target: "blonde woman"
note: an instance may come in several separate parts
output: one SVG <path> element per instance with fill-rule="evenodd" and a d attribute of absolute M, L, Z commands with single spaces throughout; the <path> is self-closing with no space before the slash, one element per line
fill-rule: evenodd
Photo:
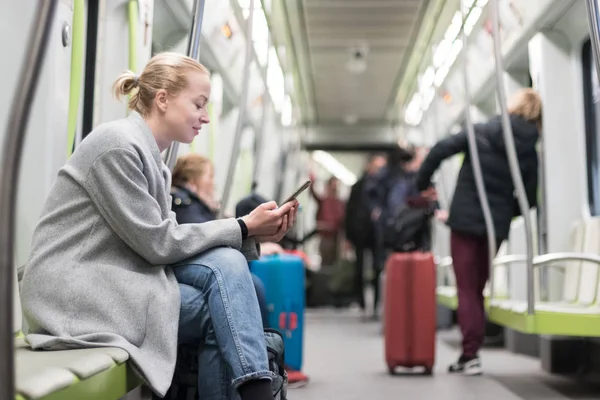
<path fill-rule="evenodd" d="M 196 153 L 190 153 L 178 158 L 175 166 L 173 170 L 172 187 L 171 193 L 173 197 L 173 203 L 172 208 L 176 215 L 179 223 L 200 223 L 215 220 L 217 216 L 219 205 L 215 198 L 214 177 L 214 170 L 212 162 L 208 158 Z"/>
<path fill-rule="evenodd" d="M 278 208 L 274 202 L 263 204 L 243 218 L 218 220 L 199 224 L 178 225 L 171 210 L 171 174 L 161 158 L 161 152 L 175 141 L 190 143 L 208 120 L 207 105 L 211 88 L 209 71 L 194 59 L 175 53 L 162 53 L 153 57 L 139 76 L 127 71 L 114 83 L 117 96 L 131 95 L 128 105 L 132 112 L 128 118 L 100 125 L 81 143 L 65 166 L 61 169 L 48 197 L 33 238 L 31 255 L 25 270 L 22 285 L 23 308 L 30 327 L 27 339 L 34 349 L 64 349 L 111 346 L 126 349 L 137 371 L 161 398 L 168 390 L 174 373 L 178 343 L 198 346 L 199 392 L 202 400 L 221 400 L 235 398 L 237 391 L 243 400 L 272 400 L 270 371 L 258 304 L 246 260 L 258 258 L 258 242 L 280 240 L 295 222 L 297 203 L 291 202 Z"/>
<path fill-rule="evenodd" d="M 459 175 L 447 222 L 451 230 L 451 250 L 458 291 L 458 318 L 463 338 L 462 353 L 457 362 L 449 366 L 449 372 L 461 372 L 467 375 L 478 375 L 482 373 L 478 352 L 483 344 L 486 320 L 483 291 L 489 276 L 489 266 L 487 234 L 482 209 L 476 188 L 472 163 L 469 155 L 467 135 L 464 131 L 440 141 L 431 150 L 420 168 L 417 180 L 418 189 L 432 195 L 430 179 L 443 160 L 462 152 L 466 154 Z M 495 116 L 485 123 L 475 125 L 476 139 L 486 192 L 493 217 L 497 247 L 508 237 L 512 218 L 521 213 L 514 195 L 514 187 L 507 159 L 501 117 Z M 532 89 L 522 89 L 512 98 L 509 107 L 510 120 L 520 167 L 530 206 L 534 207 L 536 203 L 538 164 L 536 145 L 539 137 L 542 117 L 542 103 L 538 94 Z"/>

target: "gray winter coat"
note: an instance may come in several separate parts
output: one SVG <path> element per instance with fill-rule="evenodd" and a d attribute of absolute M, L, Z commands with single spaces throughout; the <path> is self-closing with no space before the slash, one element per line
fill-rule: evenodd
<path fill-rule="evenodd" d="M 157 393 L 164 395 L 171 383 L 176 360 L 180 297 L 178 285 L 169 264 L 175 263 L 217 246 L 228 246 L 240 250 L 249 260 L 258 258 L 258 248 L 253 238 L 242 242 L 241 229 L 235 219 L 218 220 L 201 224 L 178 225 L 171 209 L 171 174 L 162 161 L 158 146 L 148 126 L 139 114 L 133 113 L 128 118 L 99 126 L 83 141 L 66 165 L 60 170 L 56 181 L 49 194 L 33 238 L 32 249 L 23 277 L 21 294 L 24 313 L 30 327 L 27 339 L 34 349 L 63 349 L 110 346 L 126 350 L 142 376 Z"/>

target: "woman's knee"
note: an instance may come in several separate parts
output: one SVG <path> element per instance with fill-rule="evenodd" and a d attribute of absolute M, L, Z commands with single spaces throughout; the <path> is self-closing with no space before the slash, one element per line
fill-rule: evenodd
<path fill-rule="evenodd" d="M 204 261 L 206 266 L 207 266 L 212 270 L 215 275 L 220 275 L 225 282 L 237 282 L 235 281 L 251 282 L 252 280 L 247 261 L 246 259 L 240 251 L 226 247 L 222 247 L 211 250 Z"/>

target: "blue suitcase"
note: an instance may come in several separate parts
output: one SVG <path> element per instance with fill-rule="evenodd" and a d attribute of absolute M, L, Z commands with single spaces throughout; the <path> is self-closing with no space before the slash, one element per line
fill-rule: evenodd
<path fill-rule="evenodd" d="M 260 278 L 264 284 L 269 313 L 269 323 L 271 327 L 277 329 L 283 334 L 285 347 L 285 364 L 291 368 L 300 371 L 302 366 L 305 297 L 305 274 L 303 260 L 298 256 L 283 254 L 279 255 L 264 256 L 259 260 L 250 262 L 250 270 Z"/>

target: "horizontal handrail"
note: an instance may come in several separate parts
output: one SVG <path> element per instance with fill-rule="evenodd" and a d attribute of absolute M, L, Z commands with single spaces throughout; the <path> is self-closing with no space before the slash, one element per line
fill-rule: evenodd
<path fill-rule="evenodd" d="M 600 265 L 600 255 L 589 253 L 579 253 L 559 252 L 557 253 L 550 253 L 542 255 L 536 256 L 534 259 L 534 266 L 538 267 L 552 262 L 561 261 L 582 261 L 595 263 Z"/>
<path fill-rule="evenodd" d="M 536 256 L 533 260 L 533 267 L 541 267 L 553 262 L 562 261 L 579 261 L 590 262 L 600 264 L 600 255 L 589 253 L 567 252 L 559 252 L 555 253 L 550 253 Z M 498 257 L 494 262 L 494 267 L 514 262 L 522 262 L 526 261 L 526 255 L 508 255 L 506 256 Z"/>
<path fill-rule="evenodd" d="M 579 261 L 590 262 L 600 264 L 600 255 L 590 253 L 568 252 L 559 252 L 555 253 L 550 253 L 534 257 L 533 263 L 534 267 L 541 267 L 553 262 L 562 261 Z M 495 267 L 517 262 L 522 262 L 526 261 L 526 256 L 519 254 L 517 255 L 507 255 L 498 257 L 494 260 L 493 265 Z M 448 256 L 442 258 L 436 263 L 438 267 L 448 267 L 452 265 L 452 257 Z"/>

